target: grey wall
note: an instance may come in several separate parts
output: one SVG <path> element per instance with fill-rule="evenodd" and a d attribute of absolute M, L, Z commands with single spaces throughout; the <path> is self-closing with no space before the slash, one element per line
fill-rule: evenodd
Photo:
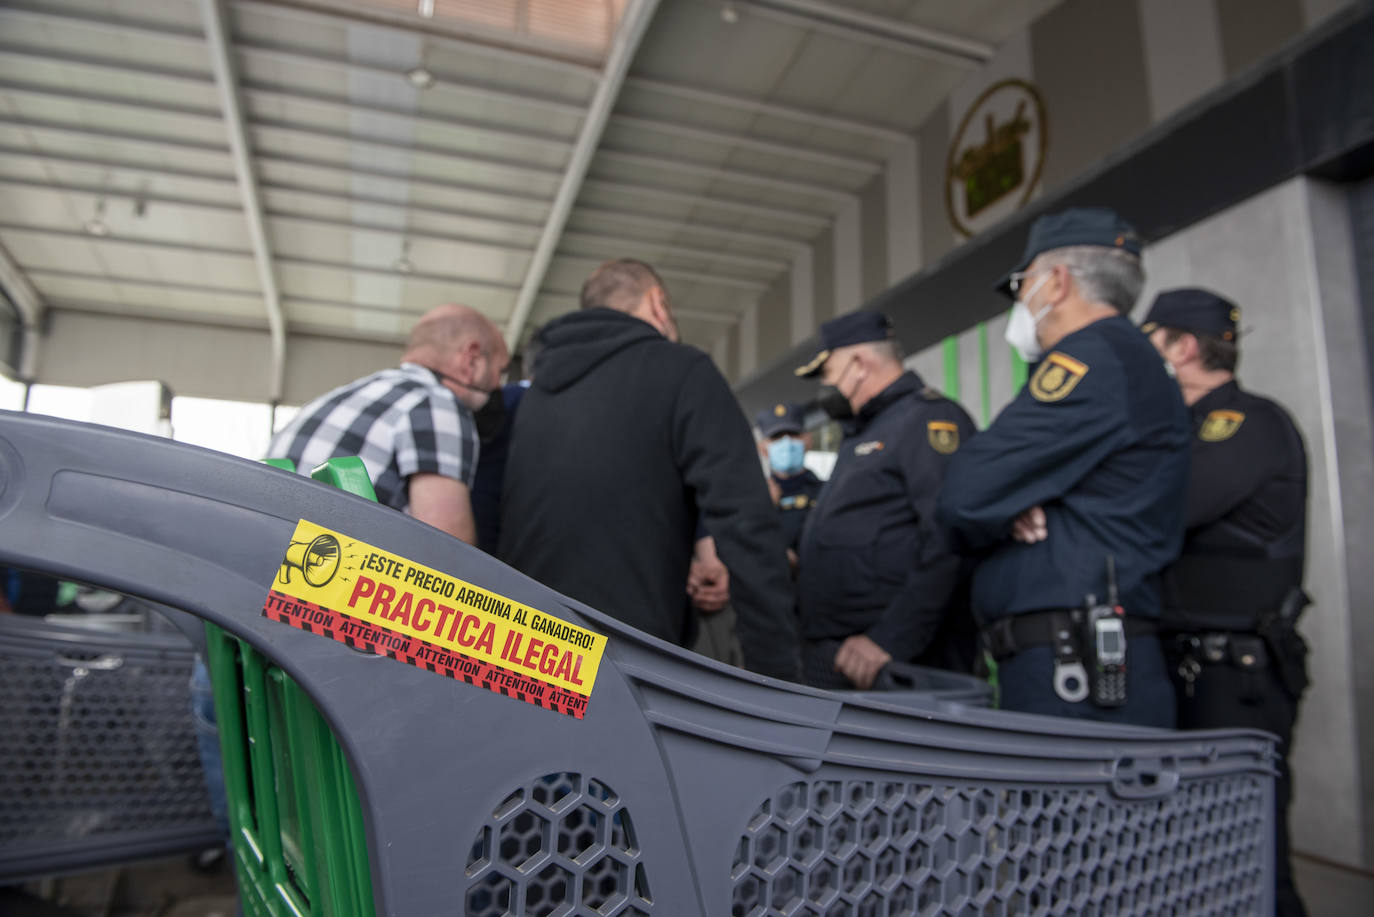
<path fill-rule="evenodd" d="M 1303 12 L 1301 0 L 1215 0 L 1220 29 L 1222 56 L 1228 78 L 1257 63 L 1288 39 L 1303 28 Z"/>
<path fill-rule="evenodd" d="M 758 304 L 758 336 L 758 362 L 762 365 L 779 357 L 789 347 L 791 335 L 790 277 L 785 273 L 773 283 Z"/>
<path fill-rule="evenodd" d="M 862 297 L 866 302 L 888 288 L 887 229 L 887 187 L 884 175 L 880 173 L 865 187 L 860 196 L 860 244 Z"/>
<path fill-rule="evenodd" d="M 44 342 L 37 381 L 44 384 L 85 386 L 155 377 L 167 383 L 176 395 L 259 401 L 269 400 L 270 364 L 268 334 L 257 330 L 153 320 L 131 321 L 113 316 L 53 309 L 49 334 Z M 401 349 L 395 345 L 299 336 L 290 337 L 283 403 L 300 404 L 342 383 L 397 362 Z"/>
<path fill-rule="evenodd" d="M 836 315 L 835 287 L 835 249 L 833 229 L 827 229 L 816 237 L 813 242 L 814 316 L 817 325 Z"/>
<path fill-rule="evenodd" d="M 948 103 L 942 103 L 929 117 L 918 132 L 919 161 L 918 166 L 921 237 L 921 264 L 931 264 L 956 246 L 956 237 L 945 208 L 945 184 L 947 148 L 951 140 L 950 111 Z"/>
<path fill-rule="evenodd" d="M 1144 46 L 1139 13 L 1135 3 L 1097 0 L 1068 0 L 1034 23 L 1030 31 L 1034 79 L 1046 100 L 1049 142 L 1042 182 L 1045 190 L 1051 191 L 1144 131 L 1152 124 Z"/>

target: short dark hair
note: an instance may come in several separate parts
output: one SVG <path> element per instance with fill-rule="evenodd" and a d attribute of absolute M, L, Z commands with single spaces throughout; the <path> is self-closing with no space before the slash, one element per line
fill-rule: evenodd
<path fill-rule="evenodd" d="M 1218 336 L 1164 327 L 1166 346 L 1174 343 L 1184 335 L 1192 335 L 1198 342 L 1200 359 L 1205 369 L 1212 371 L 1222 371 L 1234 373 L 1238 364 L 1239 356 L 1239 349 L 1236 342 L 1223 340 Z"/>
<path fill-rule="evenodd" d="M 661 279 L 651 266 L 644 262 L 633 259 L 619 259 L 602 263 L 583 284 L 580 295 L 580 305 L 581 309 L 608 308 L 623 312 L 633 312 L 647 292 L 656 287 L 666 289 Z"/>

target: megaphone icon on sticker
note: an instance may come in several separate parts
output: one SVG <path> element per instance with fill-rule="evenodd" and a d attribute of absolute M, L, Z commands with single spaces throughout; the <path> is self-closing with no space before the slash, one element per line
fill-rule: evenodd
<path fill-rule="evenodd" d="M 287 549 L 279 573 L 279 581 L 284 584 L 291 583 L 292 570 L 299 570 L 308 585 L 319 588 L 328 584 L 337 573 L 341 558 L 340 546 L 334 535 L 326 533 L 317 536 L 309 541 L 293 541 Z"/>

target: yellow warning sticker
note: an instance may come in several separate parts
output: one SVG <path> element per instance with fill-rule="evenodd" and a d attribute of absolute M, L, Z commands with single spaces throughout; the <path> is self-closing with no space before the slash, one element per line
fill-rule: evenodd
<path fill-rule="evenodd" d="M 580 718 L 591 695 L 607 638 L 465 581 L 302 519 L 287 548 L 264 609 L 265 616 L 348 644 L 384 653 L 393 658 Z"/>

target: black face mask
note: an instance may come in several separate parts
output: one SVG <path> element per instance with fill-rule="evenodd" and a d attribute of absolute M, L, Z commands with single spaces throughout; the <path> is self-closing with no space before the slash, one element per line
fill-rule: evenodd
<path fill-rule="evenodd" d="M 836 385 L 821 385 L 816 403 L 818 407 L 834 420 L 841 421 L 852 418 L 854 415 L 848 398 L 841 393 Z"/>
<path fill-rule="evenodd" d="M 480 440 L 485 443 L 496 437 L 505 425 L 506 415 L 503 393 L 500 388 L 490 391 L 486 404 L 474 414 L 475 428 Z"/>
<path fill-rule="evenodd" d="M 838 383 L 843 380 L 855 363 L 852 359 L 836 379 L 835 384 L 824 384 L 820 386 L 816 403 L 818 407 L 834 420 L 843 421 L 854 417 L 854 413 L 848 397 L 843 394 L 838 387 Z"/>
<path fill-rule="evenodd" d="M 444 373 L 431 369 L 440 380 L 448 381 L 465 389 L 488 394 L 487 403 L 480 409 L 473 412 L 476 432 L 481 442 L 488 442 L 500 433 L 505 423 L 505 407 L 503 393 L 500 386 L 490 391 L 464 382 Z"/>

